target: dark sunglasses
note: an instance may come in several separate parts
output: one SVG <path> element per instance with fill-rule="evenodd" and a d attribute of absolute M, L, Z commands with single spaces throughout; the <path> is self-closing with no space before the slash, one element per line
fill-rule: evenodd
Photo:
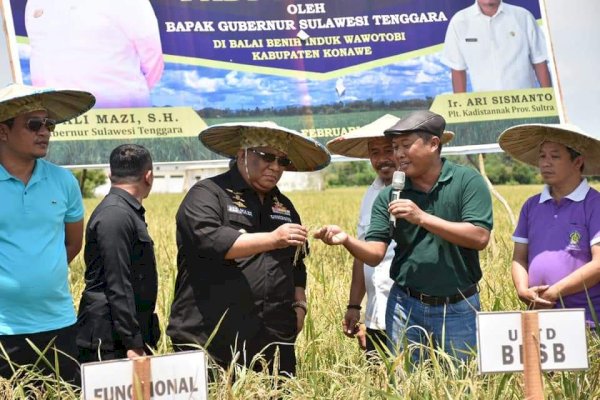
<path fill-rule="evenodd" d="M 251 148 L 250 151 L 257 155 L 263 160 L 268 163 L 273 163 L 271 162 L 277 161 L 278 165 L 285 167 L 291 165 L 291 160 L 285 156 L 278 156 L 274 154 L 265 152 Z"/>
<path fill-rule="evenodd" d="M 48 118 L 33 117 L 27 120 L 26 124 L 26 128 L 31 131 L 37 133 L 45 125 L 49 132 L 53 132 L 56 126 L 56 120 Z"/>

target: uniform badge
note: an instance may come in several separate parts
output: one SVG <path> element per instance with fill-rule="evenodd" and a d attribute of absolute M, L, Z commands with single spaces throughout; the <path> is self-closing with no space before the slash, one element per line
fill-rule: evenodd
<path fill-rule="evenodd" d="M 253 212 L 250 210 L 248 210 L 245 201 L 242 197 L 242 193 L 234 191 L 230 189 L 226 189 L 230 196 L 233 204 L 228 205 L 228 211 L 233 213 L 245 215 L 253 218 Z"/>
<path fill-rule="evenodd" d="M 273 196 L 273 201 L 272 212 L 278 214 L 289 216 L 291 215 L 291 213 L 289 209 L 278 200 L 277 196 Z"/>
<path fill-rule="evenodd" d="M 580 250 L 581 233 L 576 230 L 573 230 L 569 235 L 569 242 L 568 249 L 575 250 Z"/>
<path fill-rule="evenodd" d="M 229 193 L 232 200 L 233 204 L 240 208 L 246 208 L 245 201 L 242 197 L 242 193 L 241 192 L 237 192 L 230 189 L 225 190 Z"/>

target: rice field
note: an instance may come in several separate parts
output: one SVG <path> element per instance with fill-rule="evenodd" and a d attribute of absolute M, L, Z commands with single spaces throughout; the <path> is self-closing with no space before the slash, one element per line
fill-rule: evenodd
<path fill-rule="evenodd" d="M 409 367 L 407 358 L 403 353 L 394 359 L 387 358 L 379 364 L 368 364 L 355 341 L 342 335 L 341 324 L 347 302 L 351 272 L 351 257 L 340 247 L 328 247 L 318 241 L 311 241 L 311 255 L 306 259 L 310 282 L 307 291 L 309 309 L 304 328 L 297 343 L 298 375 L 296 379 L 284 380 L 248 371 L 238 371 L 238 379 L 231 385 L 226 384 L 225 378 L 209 385 L 210 399 L 262 399 L 271 398 L 294 399 L 520 399 L 524 397 L 522 373 L 479 375 L 475 360 L 463 367 L 456 367 L 445 355 L 431 350 L 431 359 L 414 370 Z M 484 276 L 480 284 L 483 311 L 520 310 L 522 306 L 515 293 L 510 276 L 510 262 L 512 254 L 511 234 L 513 229 L 506 210 L 494 199 L 494 231 L 490 245 L 480 254 Z M 176 256 L 174 215 L 183 195 L 152 194 L 144 203 L 149 229 L 155 242 L 159 275 L 158 313 L 164 331 L 172 299 L 176 272 Z M 366 188 L 329 189 L 321 192 L 296 192 L 288 194 L 300 212 L 304 225 L 313 228 L 329 223 L 336 223 L 354 234 L 360 200 Z M 589 371 L 544 373 L 544 390 L 546 399 L 600 399 L 600 338 L 591 332 L 588 339 L 590 366 Z M 540 190 L 539 186 L 499 186 L 498 190 L 506 199 L 517 216 L 524 199 Z M 25 398 L 24 391 L 33 375 L 26 374 L 18 380 L 0 382 L 0 398 Z M 46 392 L 37 394 L 37 398 L 78 398 L 78 393 L 65 385 L 48 380 Z M 77 303 L 84 285 L 83 278 L 84 267 L 80 254 L 71 267 L 71 287 Z M 163 335 L 158 350 L 159 354 L 169 353 L 170 349 L 168 338 Z M 86 219 L 100 200 L 86 200 Z"/>

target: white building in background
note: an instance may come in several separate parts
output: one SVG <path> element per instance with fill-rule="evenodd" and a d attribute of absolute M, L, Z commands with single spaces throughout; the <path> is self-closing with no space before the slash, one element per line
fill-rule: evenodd
<path fill-rule="evenodd" d="M 228 169 L 229 160 L 217 160 L 195 163 L 154 164 L 154 181 L 152 193 L 184 193 L 198 181 L 207 178 L 223 173 Z M 303 190 L 324 190 L 325 184 L 323 171 L 317 172 L 285 172 L 277 186 L 284 192 Z M 110 183 L 108 179 L 109 168 L 106 165 L 103 169 L 107 176 L 107 182 L 95 189 L 96 196 L 103 196 L 107 194 L 110 188 Z"/>

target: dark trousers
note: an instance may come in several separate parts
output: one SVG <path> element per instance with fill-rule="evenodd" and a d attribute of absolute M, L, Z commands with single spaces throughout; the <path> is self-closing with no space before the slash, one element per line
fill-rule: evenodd
<path fill-rule="evenodd" d="M 79 356 L 78 358 L 80 363 L 85 363 L 103 361 L 113 360 L 127 358 L 126 349 L 106 350 L 91 349 L 79 347 Z"/>
<path fill-rule="evenodd" d="M 44 374 L 51 374 L 58 373 L 63 380 L 80 386 L 80 369 L 77 361 L 77 347 L 75 343 L 76 327 L 71 326 L 51 331 L 28 334 L 8 335 L 0 335 L 0 343 L 4 349 L 0 353 L 0 376 L 10 380 L 13 374 L 12 364 L 15 370 L 24 365 L 33 365 Z M 30 340 L 41 352 L 48 348 L 44 354 L 47 362 L 42 359 L 30 345 L 26 339 Z M 58 364 L 58 370 L 54 371 L 54 366 Z"/>
<path fill-rule="evenodd" d="M 367 333 L 365 354 L 368 361 L 378 363 L 381 361 L 381 357 L 385 357 L 385 353 L 380 354 L 378 348 L 386 352 L 387 346 L 387 336 L 385 330 L 379 330 L 375 329 L 367 328 L 366 333 Z"/>
<path fill-rule="evenodd" d="M 274 335 L 262 328 L 253 338 L 247 339 L 243 342 L 239 341 L 234 345 L 215 348 L 212 343 L 209 347 L 208 353 L 215 361 L 218 365 L 225 369 L 229 369 L 232 359 L 232 349 L 235 345 L 235 352 L 240 352 L 237 363 L 253 369 L 255 371 L 259 372 L 264 370 L 263 362 L 265 363 L 269 373 L 273 374 L 276 357 L 276 353 L 278 352 L 277 360 L 278 364 L 277 370 L 281 375 L 294 376 L 296 371 L 295 340 L 295 336 L 291 342 Z M 198 350 L 197 347 L 188 346 L 184 344 L 174 344 L 174 351 L 183 351 Z M 251 366 L 254 357 L 259 354 L 262 356 L 260 361 L 256 360 Z"/>
<path fill-rule="evenodd" d="M 367 327 L 366 334 L 367 332 L 366 349 L 367 352 L 373 352 L 373 351 L 377 352 L 377 347 L 385 349 L 387 346 L 387 338 L 385 330 L 380 330 L 368 328 Z"/>

